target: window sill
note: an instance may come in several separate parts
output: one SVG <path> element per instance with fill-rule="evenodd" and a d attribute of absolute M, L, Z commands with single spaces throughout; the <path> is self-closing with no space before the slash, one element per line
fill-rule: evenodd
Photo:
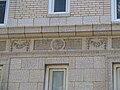
<path fill-rule="evenodd" d="M 0 28 L 3 28 L 7 26 L 6 24 L 0 24 Z"/>
<path fill-rule="evenodd" d="M 48 13 L 47 17 L 65 17 L 70 16 L 70 13 L 64 12 L 66 13 Z"/>

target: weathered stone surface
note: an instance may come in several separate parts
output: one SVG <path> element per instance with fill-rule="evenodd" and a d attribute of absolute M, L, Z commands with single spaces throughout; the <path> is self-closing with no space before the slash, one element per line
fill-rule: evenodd
<path fill-rule="evenodd" d="M 6 51 L 7 47 L 6 49 L 7 46 L 7 42 L 5 41 L 0 41 L 0 51 Z"/>
<path fill-rule="evenodd" d="M 29 51 L 30 47 L 30 41 L 28 40 L 12 40 L 11 43 L 11 51 L 14 52 L 25 52 Z"/>
<path fill-rule="evenodd" d="M 19 83 L 9 83 L 8 90 L 19 90 Z"/>
<path fill-rule="evenodd" d="M 99 22 L 99 16 L 86 16 L 84 17 L 83 18 L 83 23 L 86 24 L 98 24 Z"/>
<path fill-rule="evenodd" d="M 105 68 L 105 61 L 106 61 L 104 56 L 98 57 L 100 56 L 95 56 L 94 59 L 94 68 Z"/>
<path fill-rule="evenodd" d="M 93 68 L 94 64 L 94 60 L 93 57 L 77 57 L 76 60 L 76 68 Z"/>
<path fill-rule="evenodd" d="M 29 71 L 27 70 L 12 70 L 10 71 L 9 82 L 28 82 L 29 78 Z"/>
<path fill-rule="evenodd" d="M 94 83 L 93 88 L 93 90 L 106 90 L 106 86 L 105 82 L 94 82 L 93 85 Z"/>
<path fill-rule="evenodd" d="M 93 83 L 91 82 L 75 82 L 75 90 L 81 90 L 79 89 L 84 90 L 93 90 Z"/>
<path fill-rule="evenodd" d="M 52 40 L 50 39 L 44 39 L 40 40 L 34 40 L 34 48 L 32 49 L 37 50 L 51 50 L 51 49 L 50 45 Z"/>
<path fill-rule="evenodd" d="M 38 58 L 25 58 L 23 59 L 22 60 L 22 69 L 39 69 L 38 66 L 39 65 L 38 61 L 39 63 Z"/>
<path fill-rule="evenodd" d="M 37 90 L 37 83 L 20 83 L 20 90 Z"/>
<path fill-rule="evenodd" d="M 70 69 L 68 75 L 69 76 L 68 81 L 80 82 L 81 81 L 82 83 L 83 79 L 83 69 Z"/>
<path fill-rule="evenodd" d="M 84 72 L 84 81 L 105 81 L 105 69 L 85 69 Z"/>
<path fill-rule="evenodd" d="M 30 70 L 30 75 L 29 82 L 43 82 L 44 80 L 44 70 Z"/>
<path fill-rule="evenodd" d="M 107 38 L 90 38 L 88 39 L 87 40 L 87 46 L 88 50 L 106 50 L 107 48 Z"/>
<path fill-rule="evenodd" d="M 119 49 L 120 47 L 120 38 L 112 38 L 112 48 L 115 49 Z"/>
<path fill-rule="evenodd" d="M 16 59 L 11 59 L 11 62 L 10 69 L 21 69 L 21 59 L 15 58 Z"/>
<path fill-rule="evenodd" d="M 65 39 L 66 44 L 65 47 L 66 50 L 77 50 L 82 49 L 82 39 Z"/>

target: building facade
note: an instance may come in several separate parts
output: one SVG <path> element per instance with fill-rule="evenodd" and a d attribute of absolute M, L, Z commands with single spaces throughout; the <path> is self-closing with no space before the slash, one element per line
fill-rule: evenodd
<path fill-rule="evenodd" d="M 120 90 L 120 0 L 0 0 L 0 90 Z"/>

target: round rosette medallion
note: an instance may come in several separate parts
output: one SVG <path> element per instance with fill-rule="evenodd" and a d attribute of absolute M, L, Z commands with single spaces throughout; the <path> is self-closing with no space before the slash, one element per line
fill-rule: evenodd
<path fill-rule="evenodd" d="M 51 48 L 54 50 L 62 50 L 65 46 L 65 41 L 62 39 L 53 39 L 51 43 Z"/>

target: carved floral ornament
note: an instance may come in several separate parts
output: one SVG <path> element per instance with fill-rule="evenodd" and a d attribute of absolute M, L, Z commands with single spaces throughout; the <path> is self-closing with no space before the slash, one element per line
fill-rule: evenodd
<path fill-rule="evenodd" d="M 62 39 L 53 39 L 51 43 L 51 48 L 54 50 L 60 50 L 64 49 L 65 45 L 65 41 Z"/>
<path fill-rule="evenodd" d="M 16 49 L 21 49 L 26 48 L 27 52 L 28 51 L 30 42 L 29 40 L 13 40 L 11 44 L 11 49 L 15 48 Z"/>
<path fill-rule="evenodd" d="M 87 41 L 88 45 L 88 49 L 90 49 L 91 46 L 97 48 L 103 47 L 103 49 L 106 49 L 107 43 L 107 39 L 88 39 Z"/>

